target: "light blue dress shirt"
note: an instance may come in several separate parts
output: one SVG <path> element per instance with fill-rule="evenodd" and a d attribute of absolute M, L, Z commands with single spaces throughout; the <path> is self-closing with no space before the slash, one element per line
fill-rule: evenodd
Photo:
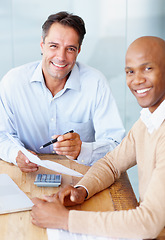
<path fill-rule="evenodd" d="M 77 62 L 74 67 L 66 83 L 64 88 L 53 97 L 51 93 L 45 84 L 42 72 L 42 62 L 33 62 L 10 70 L 4 77 L 0 83 L 0 158 L 6 161 L 16 163 L 16 157 L 19 149 L 9 140 L 5 134 L 7 132 L 17 139 L 19 143 L 27 149 L 35 151 L 37 153 L 53 153 L 53 144 L 40 150 L 40 146 L 51 140 L 51 137 L 56 134 L 62 134 L 72 129 L 79 134 L 82 141 L 82 146 L 80 154 L 77 160 L 80 163 L 91 165 L 96 161 L 114 148 L 122 139 L 125 133 L 122 122 L 119 115 L 117 107 L 111 92 L 107 84 L 105 77 L 98 71 L 92 68 Z"/>

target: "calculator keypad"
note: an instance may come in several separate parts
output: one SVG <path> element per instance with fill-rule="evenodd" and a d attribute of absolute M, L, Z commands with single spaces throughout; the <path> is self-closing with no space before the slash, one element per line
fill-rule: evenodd
<path fill-rule="evenodd" d="M 36 177 L 34 184 L 38 186 L 47 187 L 59 187 L 57 186 L 61 185 L 61 175 L 59 174 L 38 174 Z"/>

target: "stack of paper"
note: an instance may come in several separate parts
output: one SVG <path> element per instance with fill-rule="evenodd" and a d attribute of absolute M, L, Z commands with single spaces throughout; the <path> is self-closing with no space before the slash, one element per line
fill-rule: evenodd
<path fill-rule="evenodd" d="M 21 190 L 19 188 L 11 178 L 6 174 L 0 174 L 0 214 L 2 214 L 14 212 L 30 210 L 32 208 L 33 204 L 31 200 L 27 197 L 25 193 Z"/>
<path fill-rule="evenodd" d="M 55 229 L 47 229 L 48 240 L 65 240 L 63 239 L 68 240 L 127 240 L 123 238 L 121 239 L 117 238 L 113 238 L 101 237 L 89 235 L 81 234 L 70 233 L 67 231 Z M 131 240 L 139 240 L 137 239 L 128 239 Z"/>

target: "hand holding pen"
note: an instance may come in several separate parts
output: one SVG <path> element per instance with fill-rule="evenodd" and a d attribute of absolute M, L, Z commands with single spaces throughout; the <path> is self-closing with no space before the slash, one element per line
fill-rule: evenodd
<path fill-rule="evenodd" d="M 45 144 L 41 147 L 43 147 L 47 144 L 53 144 L 53 149 L 56 153 L 60 155 L 64 155 L 68 157 L 69 159 L 74 160 L 79 156 L 81 149 L 82 142 L 78 133 L 73 132 L 73 130 L 70 131 L 62 135 L 54 136 L 56 138 Z"/>
<path fill-rule="evenodd" d="M 47 143 L 41 146 L 40 149 L 44 148 L 58 141 L 58 137 L 54 139 L 53 139 Z M 68 133 L 73 133 L 75 131 L 71 130 L 68 132 L 64 133 L 64 135 Z"/>

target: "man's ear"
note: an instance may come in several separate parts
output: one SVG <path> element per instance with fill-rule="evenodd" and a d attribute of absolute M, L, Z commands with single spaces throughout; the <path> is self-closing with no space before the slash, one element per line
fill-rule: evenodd
<path fill-rule="evenodd" d="M 44 41 L 42 35 L 41 37 L 40 45 L 41 49 L 41 53 L 43 53 L 43 49 Z"/>
<path fill-rule="evenodd" d="M 81 45 L 78 50 L 78 54 L 79 54 L 81 50 Z"/>

